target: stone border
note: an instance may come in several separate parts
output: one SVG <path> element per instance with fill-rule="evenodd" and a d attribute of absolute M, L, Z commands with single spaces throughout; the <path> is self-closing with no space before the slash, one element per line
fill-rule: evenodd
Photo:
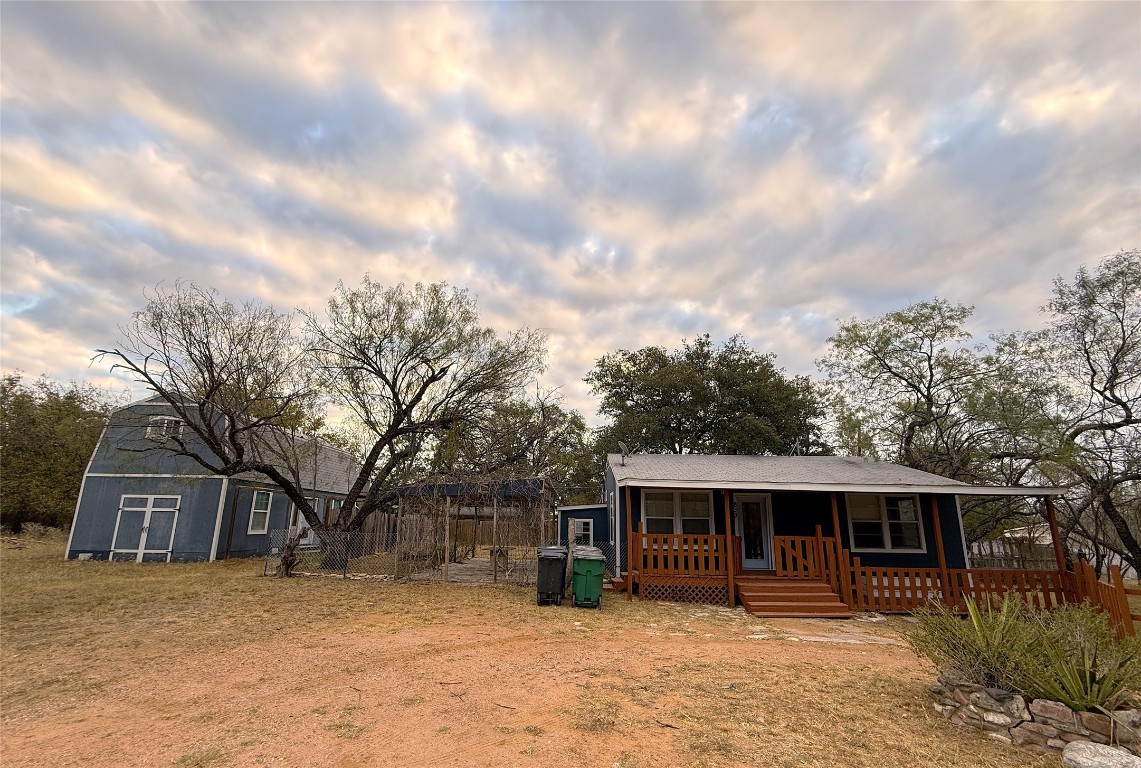
<path fill-rule="evenodd" d="M 1022 746 L 1037 752 L 1050 753 L 1062 750 L 1068 743 L 1083 741 L 1107 745 L 1112 742 L 1135 755 L 1141 756 L 1141 710 L 1122 710 L 1114 713 L 1114 720 L 1101 713 L 1073 711 L 1063 703 L 1044 699 L 1034 699 L 1028 703 L 1023 696 L 997 688 L 988 688 L 962 679 L 953 673 L 945 671 L 939 675 L 939 682 L 929 688 L 936 710 L 956 724 L 974 727 L 985 732 L 988 737 L 1006 743 Z"/>

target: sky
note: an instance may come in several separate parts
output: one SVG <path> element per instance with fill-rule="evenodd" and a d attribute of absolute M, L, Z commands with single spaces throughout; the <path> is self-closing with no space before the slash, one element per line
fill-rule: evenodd
<path fill-rule="evenodd" d="M 0 3 L 0 368 L 124 388 L 92 351 L 113 344 L 149 289 L 183 279 L 214 287 L 228 298 L 319 311 L 337 283 L 447 281 L 476 293 L 484 321 L 503 332 L 525 325 L 549 332 L 549 367 L 543 380 L 594 421 L 596 404 L 582 378 L 607 351 L 680 343 L 706 331 L 717 341 L 738 333 L 792 374 L 813 374 L 839 319 L 873 316 L 936 296 L 976 306 L 975 333 L 1041 327 L 1052 280 L 1141 243 L 1141 3 L 461 4 L 89 4 Z"/>

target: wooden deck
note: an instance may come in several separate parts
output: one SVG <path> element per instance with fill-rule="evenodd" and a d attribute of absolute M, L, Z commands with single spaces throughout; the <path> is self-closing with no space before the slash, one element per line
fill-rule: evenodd
<path fill-rule="evenodd" d="M 634 566 L 623 582 L 631 599 L 635 583 L 642 598 L 694 602 L 740 604 L 757 615 L 774 617 L 823 616 L 847 617 L 854 611 L 907 613 L 935 601 L 965 613 L 968 597 L 980 605 L 991 605 L 1012 593 L 1037 606 L 1049 609 L 1088 600 L 1106 612 L 1121 634 L 1134 634 L 1133 620 L 1141 620 L 1141 615 L 1131 613 L 1127 596 L 1141 591 L 1125 588 L 1119 567 L 1110 567 L 1108 583 L 1099 580 L 1091 565 L 1080 561 L 1073 570 L 1018 570 L 930 568 L 890 568 L 866 566 L 818 527 L 814 537 L 773 537 L 774 570 L 762 573 L 743 572 L 736 560 L 741 545 L 739 537 L 630 533 L 628 560 Z"/>

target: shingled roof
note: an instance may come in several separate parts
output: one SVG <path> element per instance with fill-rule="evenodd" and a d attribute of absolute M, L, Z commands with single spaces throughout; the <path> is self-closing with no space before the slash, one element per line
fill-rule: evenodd
<path fill-rule="evenodd" d="M 855 457 L 821 456 L 793 456 L 634 454 L 624 458 L 619 454 L 608 454 L 608 466 L 619 486 L 779 490 L 866 492 L 919 492 L 964 495 L 1007 495 L 1020 496 L 1061 495 L 1066 488 L 1036 487 L 976 486 L 892 463 Z"/>

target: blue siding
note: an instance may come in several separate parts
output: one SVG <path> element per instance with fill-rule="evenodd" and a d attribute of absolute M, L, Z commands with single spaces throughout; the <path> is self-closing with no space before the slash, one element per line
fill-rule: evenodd
<path fill-rule="evenodd" d="M 211 476 L 210 472 L 191 458 L 174 455 L 146 437 L 145 432 L 152 416 L 164 416 L 175 418 L 174 412 L 167 403 L 138 403 L 113 413 L 108 422 L 102 440 L 93 455 L 89 472 L 99 474 L 191 474 Z M 210 455 L 194 433 L 184 427 L 181 438 L 191 447 L 205 455 Z"/>
<path fill-rule="evenodd" d="M 583 508 L 571 510 L 560 510 L 558 520 L 558 535 L 560 543 L 569 541 L 568 530 L 568 520 L 572 517 L 576 519 L 591 519 L 593 523 L 593 538 L 596 543 L 610 542 L 609 519 L 609 508 L 605 505 L 598 505 L 587 508 Z"/>
<path fill-rule="evenodd" d="M 256 490 L 268 490 L 272 493 L 268 531 L 285 529 L 288 524 L 288 518 L 292 503 L 280 488 L 267 484 L 244 482 L 232 482 L 227 498 L 219 544 L 218 558 L 266 555 L 269 545 L 269 534 L 252 534 L 248 533 L 254 495 Z"/>
<path fill-rule="evenodd" d="M 832 536 L 831 494 L 827 492 L 790 492 L 759 490 L 735 490 L 730 493 L 731 500 L 736 495 L 750 493 L 769 494 L 772 499 L 774 536 L 812 536 L 818 524 L 825 536 Z M 863 565 L 935 568 L 938 562 L 931 508 L 931 494 L 919 494 L 926 552 L 852 552 L 853 556 L 859 556 Z M 966 556 L 963 545 L 962 528 L 955 497 L 951 495 L 938 495 L 938 509 L 947 566 L 951 568 L 966 568 Z M 626 488 L 617 488 L 608 466 L 604 480 L 605 493 L 615 492 L 618 504 L 619 534 L 624 545 L 627 527 L 627 514 L 631 515 L 635 526 L 641 521 L 641 487 L 630 486 L 630 510 L 626 509 Z M 724 498 L 720 489 L 713 489 L 714 525 L 717 534 L 725 534 Z M 844 493 L 837 493 L 841 539 L 845 548 L 851 549 L 849 537 Z M 619 556 L 625 571 L 627 555 L 625 546 L 620 546 Z"/>
<path fill-rule="evenodd" d="M 219 477 L 191 478 L 93 477 L 87 477 L 75 518 L 68 558 L 89 554 L 96 559 L 108 559 L 112 546 L 112 541 L 122 495 L 152 496 L 157 495 L 181 496 L 172 545 L 171 561 L 209 560 L 222 481 Z"/>

